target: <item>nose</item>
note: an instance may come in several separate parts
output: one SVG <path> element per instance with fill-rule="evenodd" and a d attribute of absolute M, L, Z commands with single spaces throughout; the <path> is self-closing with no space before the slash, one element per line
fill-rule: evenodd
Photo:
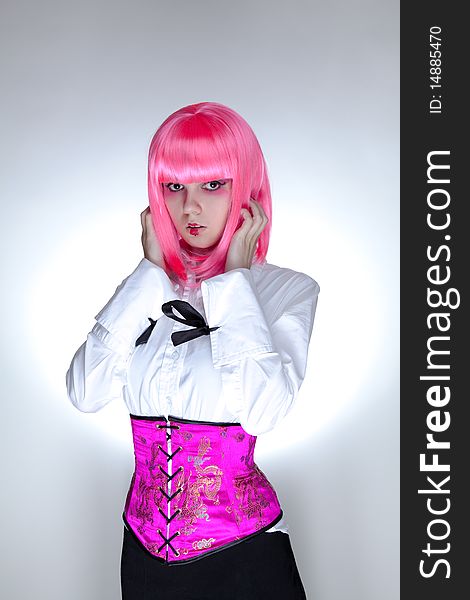
<path fill-rule="evenodd" d="M 200 194 L 198 189 L 188 185 L 186 189 L 186 194 L 183 207 L 184 214 L 200 214 L 202 208 L 200 200 Z"/>

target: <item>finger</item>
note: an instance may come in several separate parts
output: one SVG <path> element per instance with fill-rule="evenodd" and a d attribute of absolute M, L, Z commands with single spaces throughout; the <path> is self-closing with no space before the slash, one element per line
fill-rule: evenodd
<path fill-rule="evenodd" d="M 264 210 L 262 214 L 261 212 L 259 203 L 250 198 L 251 211 L 246 208 L 241 208 L 241 214 L 244 220 L 244 221 L 240 227 L 236 232 L 240 238 L 244 237 L 246 241 L 252 244 L 256 241 L 263 229 L 267 221 L 263 219 Z"/>
<path fill-rule="evenodd" d="M 252 205 L 259 211 L 263 218 L 264 219 L 268 221 L 269 220 L 265 211 L 261 203 L 252 199 L 251 198 Z"/>
<path fill-rule="evenodd" d="M 243 223 L 241 225 L 236 231 L 237 237 L 243 237 L 247 235 L 251 228 L 252 224 L 252 217 L 250 213 L 247 208 L 241 208 L 241 215 L 243 219 Z"/>
<path fill-rule="evenodd" d="M 252 221 L 253 225 L 251 230 L 249 234 L 252 239 L 257 239 L 263 230 L 267 222 L 267 218 L 259 203 L 252 200 L 251 202 L 253 214 L 253 219 Z"/>
<path fill-rule="evenodd" d="M 249 209 L 245 208 L 242 208 L 241 211 L 242 216 L 244 220 L 242 227 L 250 227 L 252 223 L 253 218 L 252 214 Z"/>
<path fill-rule="evenodd" d="M 257 238 L 259 237 L 265 228 L 269 221 L 269 219 L 264 211 L 262 206 L 259 204 L 257 204 L 258 209 L 259 207 L 260 220 L 257 227 L 256 234 Z"/>
<path fill-rule="evenodd" d="M 155 231 L 154 227 L 152 214 L 149 212 L 146 216 L 146 227 L 147 231 L 151 232 L 155 235 Z"/>
<path fill-rule="evenodd" d="M 262 209 L 261 205 L 252 199 L 250 199 L 250 206 L 253 213 L 253 216 L 256 222 L 258 222 L 263 219 L 263 215 L 264 211 Z"/>
<path fill-rule="evenodd" d="M 269 220 L 261 204 L 253 199 L 250 199 L 250 201 L 253 212 L 259 215 L 263 221 L 267 222 Z"/>
<path fill-rule="evenodd" d="M 142 227 L 144 227 L 146 217 L 149 212 L 150 214 L 150 207 L 148 207 L 142 211 L 140 215 L 141 223 Z"/>

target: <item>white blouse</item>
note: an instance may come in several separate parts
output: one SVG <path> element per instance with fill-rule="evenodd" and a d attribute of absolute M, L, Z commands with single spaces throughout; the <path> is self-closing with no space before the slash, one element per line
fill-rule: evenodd
<path fill-rule="evenodd" d="M 112 297 L 95 318 L 96 324 L 74 356 L 66 376 L 68 396 L 75 407 L 84 412 L 96 412 L 113 400 L 123 399 L 130 413 L 143 416 L 172 416 L 194 420 L 240 423 L 249 434 L 258 435 L 273 429 L 291 409 L 305 375 L 308 349 L 319 290 L 318 284 L 307 275 L 266 263 L 233 270 L 202 281 L 196 289 L 182 288 L 172 282 L 163 269 L 144 258 L 131 275 L 120 284 Z M 185 300 L 203 315 L 209 327 L 219 327 L 215 331 L 174 347 L 170 333 L 188 329 L 186 325 L 163 315 L 162 304 L 175 299 Z M 135 341 L 150 326 L 149 317 L 157 321 L 147 342 L 136 346 Z M 287 522 L 283 519 L 268 531 L 288 531 Z"/>

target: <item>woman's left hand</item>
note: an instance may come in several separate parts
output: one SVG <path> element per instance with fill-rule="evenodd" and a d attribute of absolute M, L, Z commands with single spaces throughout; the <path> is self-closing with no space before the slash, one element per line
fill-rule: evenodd
<path fill-rule="evenodd" d="M 233 235 L 227 255 L 225 267 L 225 272 L 238 268 L 250 268 L 252 264 L 257 242 L 260 235 L 268 222 L 268 217 L 260 204 L 254 200 L 250 198 L 250 206 L 252 214 L 246 208 L 242 208 L 241 211 L 244 221 L 237 231 Z"/>

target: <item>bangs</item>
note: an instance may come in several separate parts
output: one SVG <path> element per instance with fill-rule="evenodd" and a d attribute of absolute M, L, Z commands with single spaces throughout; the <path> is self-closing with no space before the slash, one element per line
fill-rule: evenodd
<path fill-rule="evenodd" d="M 230 137 L 207 127 L 207 123 L 202 122 L 195 114 L 191 119 L 177 123 L 160 142 L 155 159 L 157 183 L 172 182 L 188 183 L 197 182 L 205 182 L 217 179 L 228 178 L 233 178 L 237 171 L 236 157 L 238 153 L 227 145 L 231 142 Z"/>

